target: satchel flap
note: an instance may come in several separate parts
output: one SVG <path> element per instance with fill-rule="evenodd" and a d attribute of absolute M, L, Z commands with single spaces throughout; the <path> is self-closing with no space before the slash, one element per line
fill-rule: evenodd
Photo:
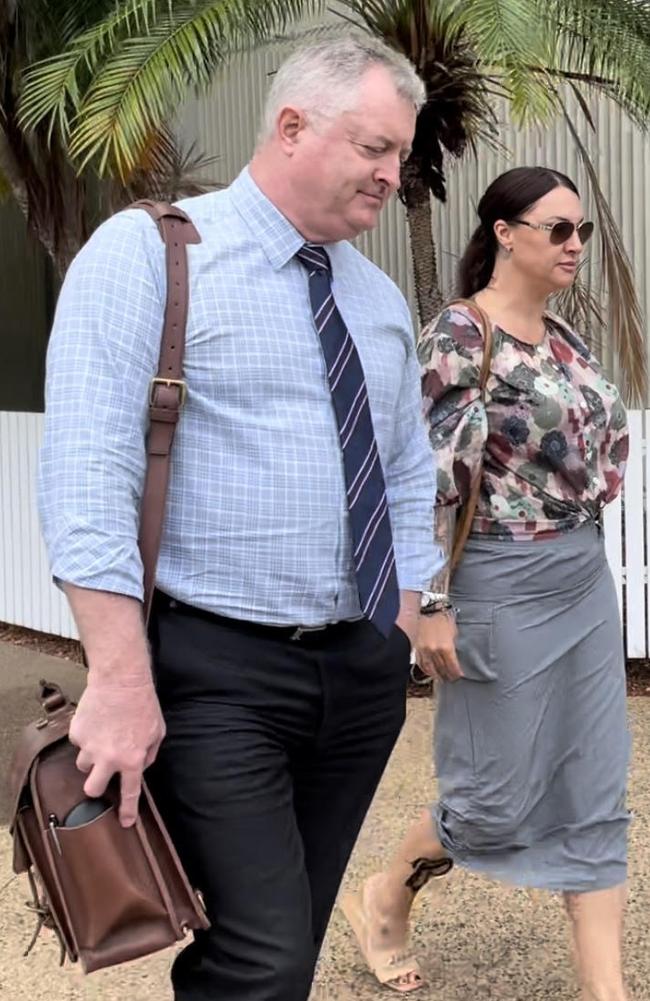
<path fill-rule="evenodd" d="M 57 686 L 42 684 L 42 700 L 45 712 L 40 720 L 27 724 L 19 738 L 10 764 L 7 783 L 11 802 L 13 806 L 10 816 L 10 833 L 13 833 L 24 787 L 28 783 L 30 771 L 35 760 L 44 750 L 58 741 L 67 738 L 71 720 L 76 707 L 63 696 Z"/>

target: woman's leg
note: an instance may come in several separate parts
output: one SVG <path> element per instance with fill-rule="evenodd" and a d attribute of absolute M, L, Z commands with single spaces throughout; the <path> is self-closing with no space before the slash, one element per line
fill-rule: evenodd
<path fill-rule="evenodd" d="M 622 937 L 627 888 L 625 884 L 609 889 L 580 893 L 565 893 L 564 897 L 571 924 L 576 958 L 582 993 L 581 1001 L 627 1001 L 628 997 L 624 986 L 622 967 Z"/>
<path fill-rule="evenodd" d="M 369 877 L 365 882 L 356 903 L 363 908 L 363 941 L 359 942 L 373 972 L 403 958 L 407 952 L 409 915 L 417 892 L 435 875 L 444 875 L 451 867 L 452 863 L 437 837 L 430 811 L 424 811 L 411 826 L 385 869 Z M 406 961 L 406 965 L 412 967 L 388 982 L 396 991 L 409 992 L 424 984 L 415 960 Z M 342 900 L 343 909 L 348 917 L 353 900 L 351 895 Z"/>
<path fill-rule="evenodd" d="M 388 924 L 399 926 L 403 941 L 405 928 L 416 893 L 433 875 L 444 874 L 444 862 L 448 857 L 437 836 L 430 812 L 426 809 L 411 826 L 385 869 L 374 877 L 373 898 L 378 910 Z M 436 868 L 440 868 L 442 872 L 436 874 Z"/>

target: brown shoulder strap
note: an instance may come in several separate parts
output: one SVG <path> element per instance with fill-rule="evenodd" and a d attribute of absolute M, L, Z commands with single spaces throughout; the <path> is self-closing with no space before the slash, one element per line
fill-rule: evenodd
<path fill-rule="evenodd" d="M 483 358 L 479 378 L 479 386 L 481 398 L 485 404 L 487 382 L 489 378 L 492 358 L 493 336 L 492 322 L 486 312 L 473 299 L 458 299 L 448 304 L 447 308 L 460 306 L 470 313 L 477 323 L 481 330 L 483 342 Z M 467 500 L 460 510 L 456 523 L 454 538 L 450 560 L 450 570 L 453 571 L 458 563 L 470 532 L 480 493 L 482 474 L 482 462 L 475 473 Z"/>
<path fill-rule="evenodd" d="M 187 390 L 183 377 L 183 362 L 189 295 L 187 245 L 201 243 L 201 238 L 188 216 L 180 209 L 167 203 L 141 200 L 128 207 L 145 210 L 156 223 L 166 248 L 166 300 L 158 370 L 150 385 L 149 400 L 149 429 L 147 439 L 147 466 L 140 513 L 139 544 L 144 570 L 144 618 L 148 621 L 155 582 L 155 573 L 162 533 L 169 477 L 171 448 L 177 423 Z"/>
<path fill-rule="evenodd" d="M 461 307 L 471 314 L 473 318 L 478 321 L 477 325 L 481 331 L 483 343 L 483 356 L 479 379 L 479 388 L 483 399 L 489 377 L 491 364 L 493 332 L 492 323 L 486 311 L 472 299 L 464 299 L 460 298 L 450 302 L 446 308 Z"/>

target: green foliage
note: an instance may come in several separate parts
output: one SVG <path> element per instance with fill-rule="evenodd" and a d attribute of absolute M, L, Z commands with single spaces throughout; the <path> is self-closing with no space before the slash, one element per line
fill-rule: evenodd
<path fill-rule="evenodd" d="M 82 175 L 92 169 L 127 186 L 141 183 L 148 170 L 162 170 L 167 123 L 188 92 L 205 86 L 234 53 L 277 37 L 307 17 L 325 12 L 325 0 L 74 0 L 0 0 L 0 67 L 12 107 L 0 107 L 13 131 L 18 159 L 30 143 L 46 161 L 48 148 L 59 166 L 64 155 Z M 411 60 L 426 83 L 427 101 L 418 118 L 413 152 L 402 173 L 402 191 L 412 220 L 430 193 L 445 201 L 448 157 L 457 158 L 486 142 L 499 145 L 494 97 L 506 97 L 516 123 L 544 125 L 565 111 L 566 88 L 573 88 L 582 113 L 593 129 L 587 99 L 592 91 L 603 94 L 620 105 L 635 122 L 645 129 L 650 111 L 650 4 L 645 0 L 334 0 L 327 10 L 380 37 Z M 643 335 L 631 269 L 616 226 L 599 189 L 597 175 L 573 125 L 574 136 L 594 193 L 601 226 L 603 267 L 608 280 L 613 335 L 629 380 L 630 398 L 639 398 L 645 387 Z M 40 198 L 38 184 L 30 177 L 32 200 Z"/>
<path fill-rule="evenodd" d="M 160 130 L 189 89 L 204 86 L 233 51 L 267 38 L 281 30 L 309 6 L 296 0 L 130 0 L 117 4 L 110 16 L 76 37 L 63 50 L 31 67 L 24 76 L 20 116 L 21 126 L 28 131 L 46 122 L 49 136 L 56 129 L 68 143 L 70 155 L 82 168 L 93 160 L 101 175 L 113 173 L 126 180 L 150 141 L 151 135 Z"/>

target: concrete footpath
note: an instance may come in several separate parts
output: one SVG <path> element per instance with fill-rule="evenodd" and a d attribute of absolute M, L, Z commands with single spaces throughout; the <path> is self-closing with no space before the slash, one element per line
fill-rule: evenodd
<path fill-rule="evenodd" d="M 557 897 L 507 889 L 456 869 L 449 879 L 436 882 L 434 891 L 424 893 L 416 911 L 414 944 L 431 985 L 411 996 L 426 1001 L 564 1001 L 577 997 L 561 903 Z M 35 923 L 23 904 L 29 896 L 24 878 L 11 878 L 10 841 L 6 833 L 8 805 L 3 788 L 0 795 L 0 850 L 0 1000 L 11 1001 L 171 1001 L 168 974 L 172 950 L 116 970 L 102 971 L 85 978 L 75 966 L 58 967 L 58 948 L 50 933 L 43 934 L 29 958 L 21 958 Z M 379 867 L 419 809 L 435 795 L 430 752 L 433 704 L 427 699 L 409 701 L 407 724 L 366 821 L 345 880 L 355 886 L 360 878 Z M 634 740 L 634 761 L 629 803 L 636 816 L 631 832 L 630 904 L 626 930 L 626 961 L 631 997 L 635 1001 L 650 1001 L 650 698 L 636 698 L 629 701 Z M 16 733 L 39 710 L 34 698 L 39 677 L 61 682 L 70 693 L 78 694 L 83 687 L 83 670 L 77 665 L 0 642 L 0 759 L 4 768 Z M 311 1001 L 364 1001 L 399 996 L 378 987 L 366 972 L 339 911 L 333 916 Z"/>

